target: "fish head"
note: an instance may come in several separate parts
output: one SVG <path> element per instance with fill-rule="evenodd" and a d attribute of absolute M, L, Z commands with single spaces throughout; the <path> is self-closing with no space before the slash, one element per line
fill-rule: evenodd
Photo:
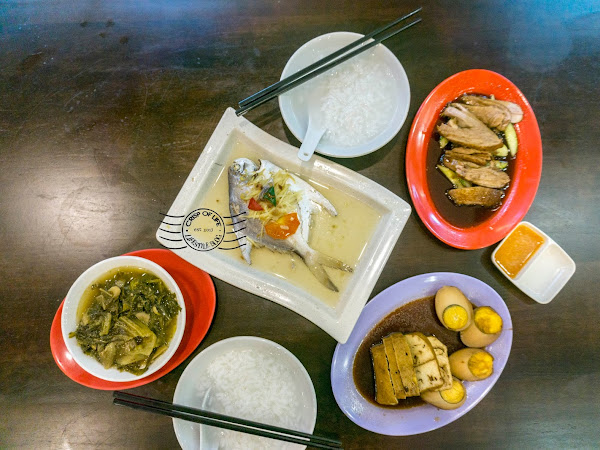
<path fill-rule="evenodd" d="M 245 158 L 238 158 L 233 161 L 228 170 L 230 210 L 231 214 L 235 215 L 245 211 L 247 208 L 245 202 L 241 200 L 242 193 L 248 189 L 248 183 L 252 178 L 258 167 L 252 160 Z"/>
<path fill-rule="evenodd" d="M 229 169 L 229 176 L 239 180 L 255 172 L 259 168 L 252 160 L 245 158 L 239 158 L 234 160 Z"/>

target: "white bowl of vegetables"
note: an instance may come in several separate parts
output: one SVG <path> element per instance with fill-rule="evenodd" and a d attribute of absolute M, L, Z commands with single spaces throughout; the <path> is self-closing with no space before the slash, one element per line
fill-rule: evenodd
<path fill-rule="evenodd" d="M 80 275 L 68 292 L 64 302 L 61 320 L 62 333 L 68 351 L 79 366 L 94 376 L 111 382 L 127 382 L 146 377 L 163 367 L 175 353 L 184 334 L 186 313 L 184 300 L 178 285 L 168 272 L 159 265 L 144 258 L 133 256 L 117 256 L 98 262 Z"/>

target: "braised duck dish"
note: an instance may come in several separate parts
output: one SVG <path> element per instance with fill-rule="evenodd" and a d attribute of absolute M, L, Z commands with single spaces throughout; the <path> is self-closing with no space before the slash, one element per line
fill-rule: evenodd
<path fill-rule="evenodd" d="M 509 165 L 514 162 L 518 148 L 518 140 L 513 124 L 519 122 L 523 116 L 523 112 L 517 104 L 477 95 L 463 95 L 446 106 L 442 112 L 440 120 L 436 128 L 437 134 L 436 139 L 442 151 L 437 162 L 437 168 L 454 186 L 444 194 L 457 206 L 474 206 L 491 209 L 499 207 L 510 184 Z"/>

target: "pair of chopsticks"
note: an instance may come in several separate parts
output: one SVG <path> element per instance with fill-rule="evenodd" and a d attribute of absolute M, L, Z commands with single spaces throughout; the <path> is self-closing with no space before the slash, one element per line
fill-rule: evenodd
<path fill-rule="evenodd" d="M 236 110 L 236 115 L 240 116 L 252 109 L 286 92 L 316 76 L 325 72 L 337 65 L 369 49 L 387 39 L 415 25 L 421 21 L 420 17 L 397 30 L 384 32 L 397 25 L 421 11 L 423 8 L 418 8 L 410 13 L 370 33 L 299 71 L 292 75 L 254 94 L 239 102 L 239 109 Z M 364 43 L 370 39 L 374 39 L 365 45 Z"/>
<path fill-rule="evenodd" d="M 113 404 L 123 406 L 202 424 L 246 433 L 269 438 L 305 445 L 311 447 L 325 449 L 339 449 L 343 447 L 339 440 L 323 437 L 288 429 L 224 415 L 155 399 L 140 396 L 119 391 L 114 391 L 113 396 Z"/>

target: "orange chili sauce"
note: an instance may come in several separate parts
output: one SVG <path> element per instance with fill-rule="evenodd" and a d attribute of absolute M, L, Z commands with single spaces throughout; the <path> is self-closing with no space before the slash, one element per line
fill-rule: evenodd
<path fill-rule="evenodd" d="M 527 263 L 544 242 L 544 237 L 531 228 L 524 224 L 520 224 L 501 245 L 495 253 L 495 261 L 506 273 L 511 278 L 515 278 L 520 271 Z"/>

